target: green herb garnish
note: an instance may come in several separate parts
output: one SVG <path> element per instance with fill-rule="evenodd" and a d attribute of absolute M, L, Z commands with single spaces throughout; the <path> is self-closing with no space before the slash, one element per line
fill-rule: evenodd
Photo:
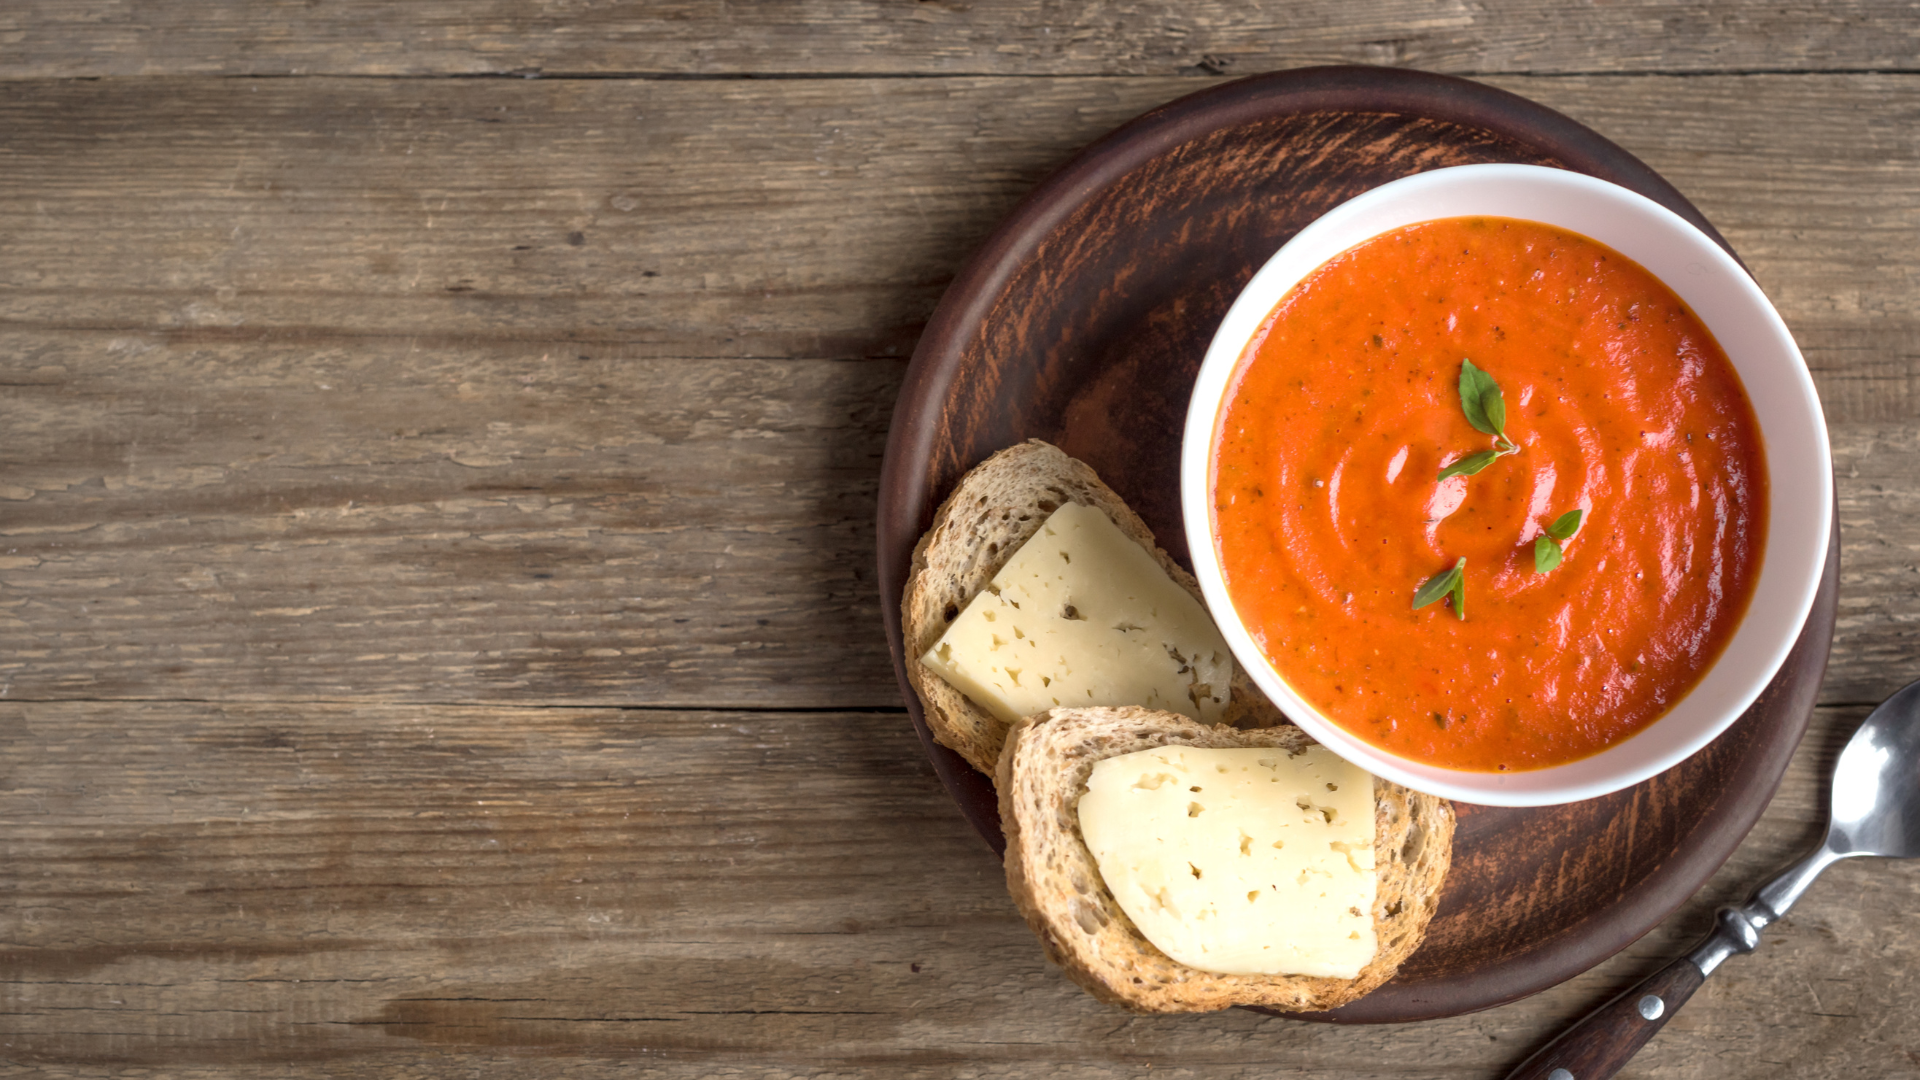
<path fill-rule="evenodd" d="M 1562 563 L 1563 551 L 1560 542 L 1571 538 L 1580 528 L 1583 510 L 1575 509 L 1559 517 L 1547 527 L 1544 533 L 1536 539 L 1534 547 L 1536 574 L 1545 574 L 1557 568 Z"/>
<path fill-rule="evenodd" d="M 1413 608 L 1417 610 L 1435 602 L 1444 596 L 1451 595 L 1454 609 L 1458 618 L 1464 620 L 1464 578 L 1463 571 L 1466 559 L 1462 556 L 1452 567 L 1425 582 L 1414 595 Z"/>
<path fill-rule="evenodd" d="M 1471 454 L 1457 460 L 1440 471 L 1437 479 L 1444 480 L 1455 475 L 1475 475 L 1500 457 L 1517 452 L 1521 448 L 1504 434 L 1505 409 L 1503 393 L 1491 376 L 1474 365 L 1470 359 L 1463 359 L 1458 386 L 1462 410 L 1470 424 L 1477 430 L 1496 437 L 1494 449 Z"/>

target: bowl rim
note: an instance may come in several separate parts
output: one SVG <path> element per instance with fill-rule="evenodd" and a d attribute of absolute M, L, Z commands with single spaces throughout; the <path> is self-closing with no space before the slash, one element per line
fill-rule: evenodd
<path fill-rule="evenodd" d="M 1182 517 L 1196 576 L 1223 636 L 1248 675 L 1294 722 L 1337 753 L 1385 779 L 1458 801 L 1499 806 L 1543 806 L 1589 799 L 1637 784 L 1683 761 L 1725 731 L 1752 705 L 1783 664 L 1811 610 L 1821 582 L 1833 512 L 1831 453 L 1823 413 L 1806 363 L 1777 311 L 1732 253 L 1686 219 L 1629 189 L 1577 172 L 1532 165 L 1478 164 L 1432 170 L 1382 184 L 1328 211 L 1280 247 L 1243 287 L 1214 334 L 1198 373 L 1183 432 L 1180 468 Z M 1461 216 L 1488 216 L 1538 221 L 1592 238 L 1643 265 L 1692 307 L 1732 360 L 1756 413 L 1768 472 L 1768 534 L 1752 596 L 1732 638 L 1689 692 L 1643 730 L 1593 755 L 1546 769 L 1489 773 L 1447 769 L 1390 754 L 1349 734 L 1292 691 L 1252 640 L 1225 587 L 1211 530 L 1211 460 L 1215 427 L 1225 391 L 1250 340 L 1286 292 L 1333 256 L 1371 237 L 1417 222 Z"/>

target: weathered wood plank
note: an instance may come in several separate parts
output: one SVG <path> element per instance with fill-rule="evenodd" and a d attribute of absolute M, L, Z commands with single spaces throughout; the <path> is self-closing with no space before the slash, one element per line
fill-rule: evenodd
<path fill-rule="evenodd" d="M 1166 94 L 1089 86 L 1041 98 L 1045 116 L 1025 114 L 1033 96 L 975 82 L 907 87 L 885 82 L 783 82 L 719 86 L 633 82 L 553 83 L 215 79 L 92 84 L 0 84 L 1 250 L 8 257 L 0 323 L 26 329 L 83 328 L 153 336 L 153 343 L 357 340 L 377 336 L 446 347 L 476 340 L 620 344 L 652 356 L 904 355 L 960 259 L 1028 186 L 1076 147 Z M 766 126 L 775 111 L 792 122 Z"/>
<path fill-rule="evenodd" d="M 1678 7 L 1649 0 L 1543 7 L 1518 0 L 1343 3 L 1327 0 L 1277 5 L 1139 0 L 1037 5 L 1008 0 L 921 3 L 909 9 L 874 1 L 827 4 L 788 0 L 729 6 L 687 3 L 595 4 L 565 0 L 390 4 L 372 0 L 167 3 L 161 0 L 31 0 L 0 15 L 0 78 L 198 74 L 880 74 L 1098 75 L 1247 73 L 1307 63 L 1399 64 L 1459 72 L 1591 72 L 1914 69 L 1920 32 L 1910 9 L 1862 0 L 1824 4 L 1803 0 L 1760 5 L 1724 0 Z"/>
<path fill-rule="evenodd" d="M 1824 769 L 1860 710 L 1822 710 L 1774 805 L 1732 862 L 1672 923 L 1600 969 L 1520 1005 L 1416 1027 L 1338 1029 L 1242 1014 L 1138 1019 L 1094 1003 L 1050 967 L 1007 898 L 997 863 L 945 798 L 900 713 L 742 713 L 425 706 L 66 703 L 0 705 L 0 918 L 0 1062 L 63 1074 L 144 1065 L 187 1076 L 272 1067 L 278 1075 L 375 1075 L 543 1055 L 561 1075 L 598 1075 L 644 1062 L 654 1076 L 791 1076 L 826 1071 L 907 1076 L 1137 1075 L 1147 1064 L 1217 1076 L 1487 1076 L 1515 1063 L 1565 1021 L 1687 945 L 1714 904 L 1733 900 L 1811 836 Z M 1756 957 L 1733 960 L 1642 1058 L 1636 1076 L 1896 1075 L 1910 1065 L 1906 1031 L 1889 1020 L 1920 1008 L 1909 979 L 1920 878 L 1906 865 L 1858 863 L 1835 868 Z"/>
<path fill-rule="evenodd" d="M 475 340 L 618 342 L 656 356 L 902 356 L 956 266 L 1024 190 L 1078 147 L 1132 116 L 1194 88 L 1183 79 L 941 80 L 811 80 L 706 84 L 602 81 L 564 83 L 186 79 L 161 81 L 0 85 L 0 249 L 8 258 L 0 318 L 19 328 L 150 332 L 158 343 L 389 337 L 446 344 Z M 1880 393 L 1908 377 L 1917 279 L 1910 242 L 1920 216 L 1920 83 L 1903 77 L 1753 77 L 1493 80 L 1588 122 L 1665 172 L 1723 228 L 1828 370 L 1845 373 L 1846 406 L 1903 418 L 1911 395 Z M 798 121 L 770 129 L 763 118 L 776 113 Z"/>
<path fill-rule="evenodd" d="M 1180 80 L 784 82 L 727 85 L 315 80 L 176 81 L 0 87 L 0 425 L 0 688 L 15 698 L 360 698 L 843 707 L 897 703 L 870 580 L 873 483 L 902 356 L 955 266 L 1026 187 L 1085 138 L 1185 88 Z M 1721 223 L 1798 331 L 1826 398 L 1840 459 L 1848 583 L 1827 701 L 1872 701 L 1920 672 L 1910 630 L 1920 611 L 1914 520 L 1920 324 L 1920 84 L 1877 77 L 1506 81 L 1593 124 L 1659 166 Z M 816 117 L 818 130 L 757 130 L 771 112 Z"/>
<path fill-rule="evenodd" d="M 547 348 L 423 349 L 385 340 L 354 346 L 142 348 L 88 338 L 90 347 L 66 354 L 0 335 L 35 364 L 0 404 L 9 444 L 0 511 L 0 694 L 13 698 L 343 698 L 704 704 L 897 705 L 873 578 L 873 503 L 887 421 L 902 365 L 895 361 L 655 361 L 555 342 Z"/>

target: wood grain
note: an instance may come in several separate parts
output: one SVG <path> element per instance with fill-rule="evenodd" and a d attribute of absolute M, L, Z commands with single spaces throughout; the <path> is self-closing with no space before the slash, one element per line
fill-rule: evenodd
<path fill-rule="evenodd" d="M 1145 1020 L 1103 1009 L 1050 970 L 1005 895 L 998 866 L 933 778 L 902 712 L 879 627 L 872 526 L 878 459 L 905 358 L 956 267 L 1035 182 L 1105 130 L 1228 73 L 1349 59 L 1479 74 L 1597 128 L 1670 178 L 1734 243 L 1802 341 L 1833 422 L 1845 545 L 1839 635 L 1825 701 L 1867 704 L 1920 673 L 1920 393 L 1920 86 L 1912 79 L 1920 21 L 1898 0 L 1578 4 L 971 2 L 691 4 L 30 0 L 0 9 L 0 897 L 0 1073 L 9 1076 L 945 1076 L 1484 1077 L 1510 1069 L 1572 1019 L 1664 963 L 1816 830 L 1819 776 L 1860 709 L 1824 708 L 1761 826 L 1683 914 L 1600 968 L 1515 1006 L 1408 1028 L 1326 1028 L 1249 1014 Z M 1914 868 L 1858 861 L 1833 869 L 1755 956 L 1729 962 L 1626 1074 L 1666 1078 L 1903 1076 L 1918 1069 Z"/>
<path fill-rule="evenodd" d="M 1814 837 L 1824 771 L 1862 710 L 1822 710 L 1775 803 L 1740 853 L 1672 923 L 1604 966 L 1516 1007 L 1408 1027 L 1328 1028 L 1237 1011 L 1200 1017 L 1133 1017 L 1094 1003 L 1049 966 L 1005 894 L 998 863 L 950 807 L 901 714 L 889 712 L 726 712 L 430 706 L 53 703 L 0 705 L 0 886 L 12 900 L 0 913 L 1 1062 L 55 1076 L 147 1065 L 174 1075 L 380 1075 L 392 1072 L 599 1075 L 638 1064 L 659 1077 L 844 1073 L 910 1076 L 1139 1075 L 1148 1065 L 1228 1078 L 1281 1072 L 1403 1077 L 1417 1045 L 1421 1076 L 1496 1076 L 1580 1013 L 1655 968 L 1707 928 L 1707 916 Z M 1833 868 L 1755 956 L 1730 961 L 1640 1057 L 1641 1075 L 1901 1075 L 1910 1067 L 1908 1034 L 1885 1021 L 1920 1007 L 1909 981 L 1890 977 L 1915 960 L 1912 933 L 1870 923 L 1868 913 L 1920 908 L 1920 877 L 1906 864 L 1865 860 Z"/>
<path fill-rule="evenodd" d="M 904 353 L 959 261 L 1038 176 L 1107 127 L 1192 85 L 1184 80 L 805 82 L 693 84 L 189 80 L 0 86 L 0 251 L 0 425 L 0 683 L 13 698 L 341 699 L 875 707 L 899 702 L 879 632 L 870 522 L 877 462 Z M 1869 703 L 1919 674 L 1920 573 L 1915 553 L 1920 279 L 1911 241 L 1920 223 L 1920 87 L 1886 76 L 1502 81 L 1617 138 L 1677 183 L 1740 250 L 1802 341 L 1834 425 L 1845 549 L 1841 624 L 1824 700 Z M 807 119 L 767 132 L 759 121 L 772 112 Z"/>
<path fill-rule="evenodd" d="M 1915 70 L 1920 31 L 1909 7 L 1865 0 L 1755 4 L 1724 0 L 1678 6 L 1653 0 L 1543 7 L 1520 0 L 1382 0 L 1362 4 L 1317 0 L 1255 6 L 1224 0 L 1129 0 L 1036 4 L 1010 0 L 927 0 L 909 7 L 872 0 L 831 4 L 786 0 L 727 5 L 670 2 L 615 4 L 570 0 L 387 3 L 375 0 L 168 3 L 164 0 L 25 0 L 0 15 L 0 79 L 199 74 L 598 74 L 704 76 L 747 74 L 1033 75 L 1242 74 L 1305 64 L 1350 63 L 1405 65 L 1452 73 L 1567 72 Z"/>
<path fill-rule="evenodd" d="M 9 388 L 3 413 L 13 450 L 5 481 L 33 497 L 0 504 L 0 683 L 8 697 L 479 700 L 895 705 L 872 574 L 873 494 L 898 365 L 889 363 L 655 361 L 555 342 L 544 348 L 426 349 L 398 343 L 151 347 L 94 339 L 52 374 L 42 351 L 27 383 Z"/>

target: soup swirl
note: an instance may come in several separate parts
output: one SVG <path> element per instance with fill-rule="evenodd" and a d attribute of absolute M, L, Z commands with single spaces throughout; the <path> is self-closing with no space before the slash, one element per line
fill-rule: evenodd
<path fill-rule="evenodd" d="M 1529 770 L 1575 761 L 1617 743 L 1651 723 L 1693 686 L 1729 640 L 1752 594 L 1765 539 L 1767 485 L 1763 448 L 1753 413 L 1730 361 L 1685 304 L 1639 265 L 1590 239 L 1534 222 L 1463 217 L 1422 223 L 1376 237 L 1333 258 L 1284 297 L 1242 357 L 1214 435 L 1214 535 L 1230 597 L 1265 655 L 1293 689 L 1335 723 L 1379 748 L 1419 762 L 1472 771 Z M 1474 425 L 1460 376 L 1468 360 L 1499 388 L 1505 442 Z M 1457 564 L 1460 587 L 1416 610 L 1415 592 Z M 1578 531 L 1551 541 L 1561 559 L 1543 572 L 1542 534 L 1577 509 Z M 1489 450 L 1499 455 L 1476 472 L 1440 478 L 1443 469 Z"/>

